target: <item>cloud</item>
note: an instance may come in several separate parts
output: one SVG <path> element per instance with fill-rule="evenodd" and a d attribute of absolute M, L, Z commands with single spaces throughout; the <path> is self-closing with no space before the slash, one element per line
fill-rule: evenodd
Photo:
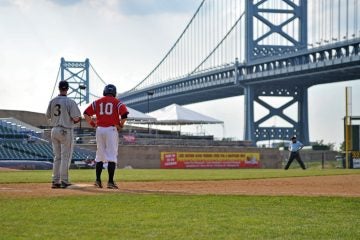
<path fill-rule="evenodd" d="M 81 4 L 84 0 L 35 0 L 37 1 L 31 0 L 0 0 L 0 8 L 3 7 L 9 7 L 14 6 L 18 8 L 19 9 L 25 10 L 29 10 L 34 8 L 38 8 L 39 6 L 43 6 L 47 3 L 50 3 L 56 6 L 67 7 L 73 6 Z"/>
<path fill-rule="evenodd" d="M 201 1 L 187 0 L 170 0 L 172 1 L 166 0 L 122 0 L 120 4 L 120 10 L 123 14 L 128 15 L 153 15 L 170 13 L 174 13 L 193 12 L 196 7 Z"/>
<path fill-rule="evenodd" d="M 116 21 L 118 22 L 124 19 L 121 17 L 120 4 L 121 0 L 89 0 L 85 2 L 100 15 L 98 16 L 104 17 L 109 20 L 112 21 Z"/>
<path fill-rule="evenodd" d="M 11 5 L 10 1 L 8 0 L 0 0 L 0 7 L 6 7 Z"/>
<path fill-rule="evenodd" d="M 76 5 L 82 2 L 82 0 L 48 0 L 51 2 L 57 5 L 64 6 L 64 7 Z"/>

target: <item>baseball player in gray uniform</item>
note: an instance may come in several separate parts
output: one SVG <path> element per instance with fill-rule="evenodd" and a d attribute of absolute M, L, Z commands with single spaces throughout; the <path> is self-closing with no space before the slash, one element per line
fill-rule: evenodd
<path fill-rule="evenodd" d="M 47 118 L 50 119 L 50 125 L 53 127 L 51 131 L 51 137 L 54 156 L 52 182 L 52 188 L 66 188 L 70 185 L 68 173 L 73 151 L 73 126 L 81 120 L 81 113 L 75 101 L 67 97 L 67 92 L 69 88 L 68 82 L 64 81 L 59 81 L 59 90 L 60 94 L 51 100 L 48 106 L 46 114 Z"/>

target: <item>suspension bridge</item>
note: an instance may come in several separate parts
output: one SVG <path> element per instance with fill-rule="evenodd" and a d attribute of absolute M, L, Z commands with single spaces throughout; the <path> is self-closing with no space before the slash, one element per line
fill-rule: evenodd
<path fill-rule="evenodd" d="M 89 59 L 85 59 L 85 61 L 68 61 L 64 59 L 66 58 L 61 58 L 60 64 L 50 100 L 58 92 L 56 91 L 58 82 L 64 80 L 68 82 L 69 86 L 68 97 L 72 98 L 80 105 L 89 103 L 90 97 L 94 98 L 98 98 L 102 95 L 102 91 L 105 85 L 107 84 L 101 77 L 90 62 Z M 90 86 L 96 84 L 98 86 Z M 92 79 L 91 84 L 90 83 L 90 79 Z"/>
<path fill-rule="evenodd" d="M 292 135 L 296 135 L 304 144 L 309 144 L 308 103 L 308 88 L 314 85 L 360 79 L 360 19 L 358 15 L 360 8 L 360 0 L 221 0 L 203 0 L 178 38 L 167 53 L 148 75 L 129 91 L 120 94 L 119 97 L 130 107 L 145 112 L 155 110 L 173 103 L 188 104 L 229 97 L 244 95 L 244 106 L 238 106 L 239 111 L 243 110 L 245 114 L 245 129 L 244 139 L 254 141 L 288 139 Z M 281 118 L 291 126 L 272 126 L 267 123 L 274 117 Z M 254 118 L 258 109 L 255 105 L 265 108 L 268 113 L 258 119 Z M 281 106 L 272 106 L 271 101 L 275 98 L 289 99 Z M 296 117 L 290 116 L 286 110 L 294 105 L 297 109 Z M 149 107 L 149 97 L 151 97 L 151 104 Z"/>

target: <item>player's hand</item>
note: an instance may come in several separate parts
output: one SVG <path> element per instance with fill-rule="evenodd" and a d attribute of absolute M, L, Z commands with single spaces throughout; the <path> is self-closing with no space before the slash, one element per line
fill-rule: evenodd
<path fill-rule="evenodd" d="M 120 125 L 115 125 L 115 126 L 118 132 L 119 131 L 120 132 L 121 131 L 123 127 Z"/>
<path fill-rule="evenodd" d="M 74 124 L 76 124 L 80 122 L 81 120 L 81 118 L 74 118 L 72 119 Z"/>
<path fill-rule="evenodd" d="M 93 128 L 96 128 L 97 126 L 95 122 L 93 121 L 91 121 L 90 124 Z"/>

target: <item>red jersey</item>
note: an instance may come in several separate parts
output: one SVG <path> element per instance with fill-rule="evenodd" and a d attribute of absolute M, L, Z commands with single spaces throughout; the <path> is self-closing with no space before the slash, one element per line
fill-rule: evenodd
<path fill-rule="evenodd" d="M 110 96 L 105 96 L 93 102 L 92 103 L 92 104 L 88 106 L 84 112 L 86 115 L 91 116 L 96 115 L 96 125 L 102 127 L 107 127 L 112 126 L 119 125 L 121 117 L 122 116 L 126 116 L 128 112 L 128 111 L 125 105 L 121 101 L 114 97 Z"/>

